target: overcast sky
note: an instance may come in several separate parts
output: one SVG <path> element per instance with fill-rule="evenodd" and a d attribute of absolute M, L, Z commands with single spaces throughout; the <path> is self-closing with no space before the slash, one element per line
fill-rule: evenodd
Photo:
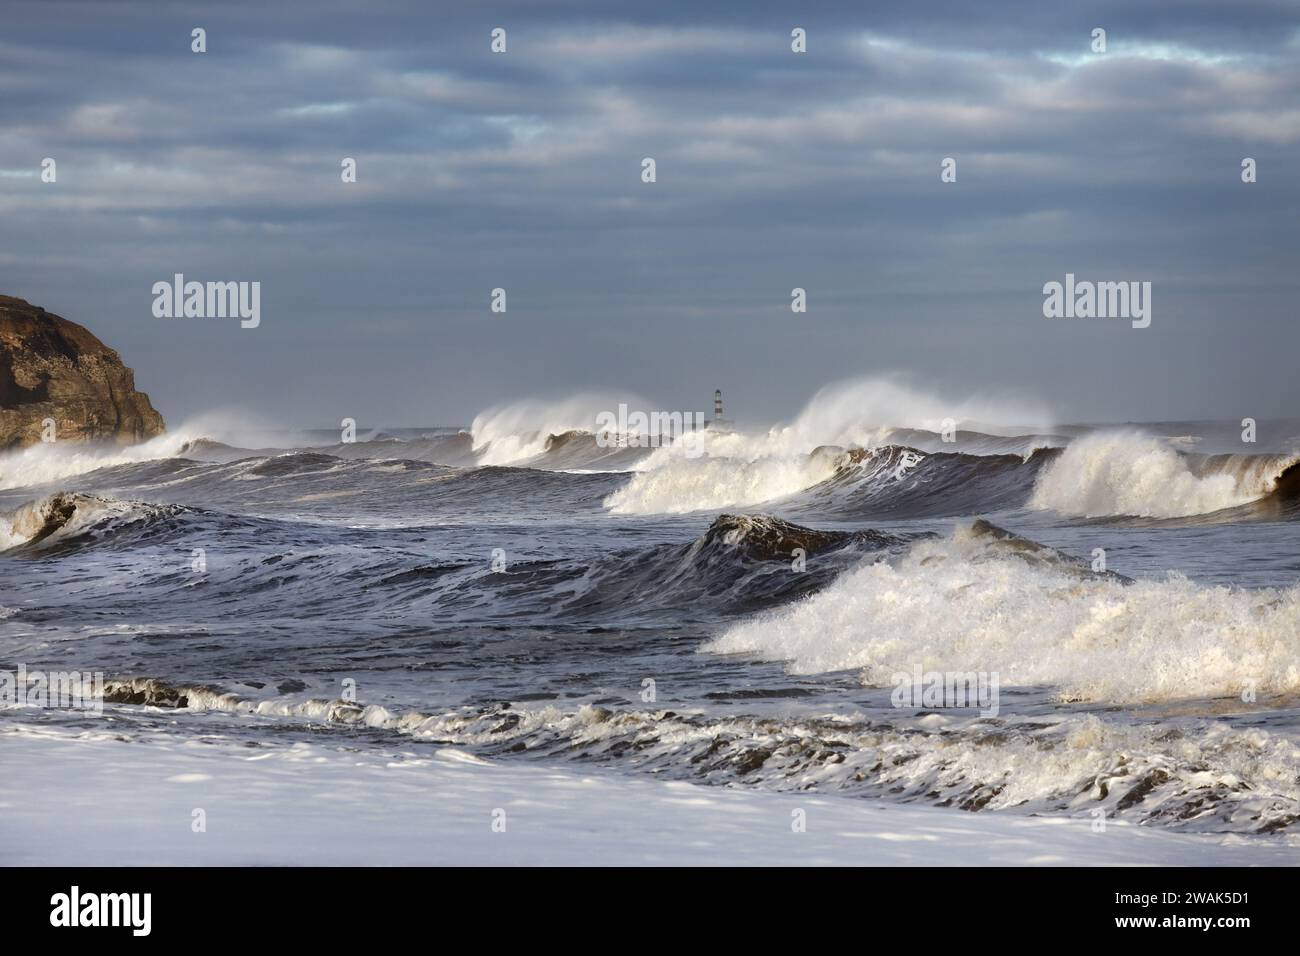
<path fill-rule="evenodd" d="M 1268 418 L 1300 409 L 1300 244 L 1300 4 L 1278 2 L 926 3 L 383 3 L 4 3 L 0 18 L 0 289 L 84 324 L 121 353 L 170 424 L 212 407 L 243 407 L 267 420 L 296 425 L 461 423 L 505 400 L 599 389 L 646 396 L 666 409 L 707 410 L 716 386 L 741 420 L 789 419 L 822 384 L 892 370 L 947 396 L 1013 391 L 1044 401 L 1066 419 Z M 242 330 L 236 320 L 154 318 L 151 286 L 179 271 L 189 279 L 261 281 L 261 327 Z M 1043 318 L 1043 285 L 1070 272 L 1082 279 L 1151 281 L 1153 322 Z M 358 183 L 341 183 L 341 158 L 357 158 Z M 493 287 L 507 289 L 508 313 L 488 311 Z M 807 289 L 808 313 L 791 313 L 790 290 Z M 1258 183 L 1241 183 L 1242 158 L 1258 161 Z M 957 183 L 940 182 L 942 158 L 957 159 Z M 192 28 L 206 29 L 208 53 L 191 53 Z M 807 30 L 807 54 L 791 52 L 792 28 Z M 657 183 L 641 183 L 642 158 L 656 159 Z M 490 32 L 506 29 L 507 53 L 491 53 Z M 57 183 L 40 181 L 45 156 L 57 160 Z M 1091 52 L 1093 28 L 1107 30 L 1107 53 Z"/>

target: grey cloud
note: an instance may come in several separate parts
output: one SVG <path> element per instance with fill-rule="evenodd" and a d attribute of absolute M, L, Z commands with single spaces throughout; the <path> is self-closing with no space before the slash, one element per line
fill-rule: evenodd
<path fill-rule="evenodd" d="M 534 392 L 619 386 L 684 408 L 722 384 L 754 418 L 786 416 L 829 378 L 902 368 L 953 393 L 1015 383 L 1073 417 L 1191 417 L 1294 413 L 1292 310 L 1300 111 L 1298 15 L 1288 3 L 1096 4 L 1066 12 L 1044 3 L 827 4 L 600 4 L 348 4 L 63 4 L 14 10 L 0 52 L 0 198 L 9 239 L 0 249 L 0 288 L 84 322 L 121 350 L 169 418 L 240 400 L 299 424 L 334 420 L 338 410 L 395 424 L 469 419 L 480 408 Z M 1154 281 L 1156 321 L 1147 334 L 1052 324 L 1041 318 L 1041 284 L 1068 271 Z M 257 332 L 151 319 L 148 285 L 175 272 L 263 281 L 265 323 Z M 485 305 L 491 287 L 510 289 L 510 314 L 493 319 Z M 57 186 L 26 175 L 47 154 L 60 160 Z M 1094 58 L 1086 48 L 1092 26 L 1107 28 L 1112 52 Z M 787 297 L 795 284 L 809 289 L 811 312 L 793 317 Z M 360 182 L 344 187 L 337 178 L 342 156 L 360 160 Z M 1242 186 L 1237 166 L 1247 154 L 1260 162 L 1260 183 Z M 511 52 L 492 56 L 487 31 L 507 26 Z M 790 26 L 809 29 L 809 54 L 789 53 Z M 192 25 L 209 30 L 209 54 L 187 52 Z M 938 183 L 941 157 L 958 158 L 958 184 Z M 659 161 L 659 183 L 639 183 L 641 157 Z M 1224 363 L 1257 369 L 1256 375 L 1224 374 Z"/>

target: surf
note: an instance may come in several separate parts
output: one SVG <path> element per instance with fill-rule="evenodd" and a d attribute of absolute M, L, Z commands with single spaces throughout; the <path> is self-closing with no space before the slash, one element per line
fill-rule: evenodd
<path fill-rule="evenodd" d="M 1300 459 L 1294 455 L 1240 455 L 1194 456 L 1178 450 L 1165 441 L 1133 430 L 1100 432 L 1076 439 L 1044 470 L 1035 487 L 1029 507 L 1078 517 L 1123 516 L 1174 518 L 1210 514 L 1261 500 L 1278 489 L 1281 476 Z"/>
<path fill-rule="evenodd" d="M 883 560 L 865 560 L 809 600 L 735 624 L 704 648 L 718 654 L 744 653 L 786 662 L 793 673 L 811 674 L 853 669 L 865 686 L 887 686 L 894 675 L 918 664 L 935 671 L 998 671 L 1004 686 L 1049 686 L 1061 701 L 1135 704 L 1207 697 L 1239 697 L 1245 692 L 1292 694 L 1300 692 L 1300 587 L 1249 589 L 1202 586 L 1174 572 L 1162 578 L 1127 581 L 1030 542 L 1001 534 L 984 522 L 960 527 L 948 538 L 915 542 L 902 554 Z"/>

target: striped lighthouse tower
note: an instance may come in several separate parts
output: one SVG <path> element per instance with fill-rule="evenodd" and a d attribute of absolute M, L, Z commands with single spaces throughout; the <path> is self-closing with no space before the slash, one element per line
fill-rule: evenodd
<path fill-rule="evenodd" d="M 722 394 L 720 389 L 715 390 L 714 401 L 714 418 L 707 423 L 707 428 L 716 431 L 732 431 L 732 423 L 724 417 L 723 409 Z"/>

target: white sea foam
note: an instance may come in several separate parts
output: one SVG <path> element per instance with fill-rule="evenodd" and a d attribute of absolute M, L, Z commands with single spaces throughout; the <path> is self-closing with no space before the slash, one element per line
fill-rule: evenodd
<path fill-rule="evenodd" d="M 990 433 L 1047 427 L 1048 417 L 1044 408 L 1010 399 L 974 398 L 957 401 L 923 391 L 892 375 L 836 383 L 820 390 L 791 424 L 775 426 L 764 433 L 705 431 L 695 453 L 702 449 L 703 457 L 688 456 L 682 447 L 659 448 L 639 466 L 638 473 L 627 485 L 610 495 L 604 504 L 614 512 L 627 514 L 670 513 L 748 506 L 794 494 L 832 476 L 836 462 L 834 455 L 811 455 L 816 448 L 827 446 L 873 448 L 894 442 L 897 428 L 943 431 L 945 427 L 974 428 Z"/>
<path fill-rule="evenodd" d="M 552 400 L 535 399 L 519 401 L 489 409 L 476 416 L 470 428 L 473 439 L 473 450 L 480 465 L 510 465 L 527 461 L 543 454 L 549 437 L 571 431 L 595 432 L 599 412 L 616 409 L 620 402 L 646 409 L 654 407 L 634 396 L 588 392 Z"/>
<path fill-rule="evenodd" d="M 1065 698 L 1122 703 L 1239 695 L 1250 686 L 1262 693 L 1300 691 L 1300 590 L 1247 590 L 1199 586 L 1180 576 L 1126 584 L 1114 579 L 1084 577 L 1051 564 L 1033 565 L 984 538 L 958 531 L 952 538 L 920 542 L 896 559 L 856 566 L 812 598 L 735 625 L 705 647 L 716 653 L 747 652 L 772 660 L 788 660 L 797 674 L 861 668 L 865 684 L 887 686 L 894 674 L 913 670 L 999 672 L 1002 686 L 1056 686 Z"/>
<path fill-rule="evenodd" d="M 973 715 L 900 712 L 892 722 L 859 713 L 789 715 L 783 720 L 711 714 L 689 708 L 671 711 L 617 710 L 588 704 L 577 708 L 514 706 L 505 721 L 501 710 L 466 709 L 430 714 L 336 700 L 249 700 L 215 690 L 181 688 L 139 679 L 105 684 L 111 702 L 116 696 L 167 707 L 184 702 L 188 708 L 386 730 L 440 743 L 453 742 L 502 754 L 520 745 L 590 764 L 611 762 L 626 769 L 650 770 L 664 777 L 775 790 L 872 793 L 978 809 L 1089 814 L 1102 807 L 1109 817 L 1198 829 L 1250 832 L 1267 831 L 1289 823 L 1300 804 L 1300 748 L 1284 734 L 1207 719 L 1131 723 L 1119 716 L 1061 712 L 1031 717 L 1007 716 L 992 725 Z"/>
<path fill-rule="evenodd" d="M 196 436 L 177 431 L 166 434 L 136 445 L 116 447 L 62 442 L 36 444 L 0 457 L 0 489 L 47 484 L 102 468 L 176 456 L 186 441 Z"/>
<path fill-rule="evenodd" d="M 716 865 L 721 858 L 736 865 L 917 865 L 1062 863 L 1284 865 L 1294 861 L 1295 847 L 1281 841 L 1247 843 L 1111 822 L 1104 837 L 1061 815 L 960 814 L 924 806 L 891 806 L 815 793 L 781 794 L 695 785 L 650 777 L 634 778 L 514 761 L 468 761 L 450 748 L 423 747 L 418 756 L 337 750 L 316 740 L 291 746 L 268 741 L 252 752 L 218 736 L 201 746 L 163 738 L 122 745 L 123 730 L 55 734 L 35 724 L 16 727 L 6 738 L 6 757 L 25 772 L 0 778 L 7 823 L 24 838 L 10 841 L 7 860 L 11 865 L 474 865 L 483 863 L 584 865 L 596 859 L 611 865 Z M 175 838 L 174 816 L 200 799 L 192 781 L 202 779 L 202 806 L 224 827 L 222 839 Z M 483 808 L 502 805 L 522 821 L 504 838 L 483 823 Z M 792 840 L 788 823 L 798 810 L 816 823 Z M 431 794 L 449 795 L 437 813 L 430 813 Z"/>
<path fill-rule="evenodd" d="M 762 441 L 735 434 L 706 437 L 703 445 L 708 451 L 707 457 L 689 458 L 681 447 L 671 446 L 658 449 L 645 460 L 629 483 L 611 494 L 604 503 L 614 512 L 622 514 L 683 513 L 698 510 L 748 506 L 780 498 L 829 478 L 834 472 L 836 456 L 825 456 L 766 454 L 761 451 Z"/>
<path fill-rule="evenodd" d="M 1075 516 L 1101 516 L 1124 515 L 1158 517 L 1177 517 L 1207 513 L 1247 503 L 1268 493 L 1279 469 L 1252 468 L 1197 474 L 1189 459 L 1158 438 L 1130 431 L 1113 431 L 1089 435 L 1072 442 L 1039 478 L 1029 506 Z"/>
<path fill-rule="evenodd" d="M 90 495 L 71 493 L 56 493 L 27 503 L 11 511 L 0 513 L 0 552 L 30 542 L 39 534 L 46 533 L 45 543 L 69 538 L 106 519 L 135 519 L 165 510 L 166 506 L 159 506 Z"/>
<path fill-rule="evenodd" d="M 198 439 L 222 439 L 232 437 L 248 427 L 251 420 L 243 411 L 216 410 L 193 418 L 159 436 L 138 444 L 121 446 L 63 441 L 37 444 L 0 455 L 0 489 L 48 484 L 103 468 L 179 456 L 187 444 Z"/>

